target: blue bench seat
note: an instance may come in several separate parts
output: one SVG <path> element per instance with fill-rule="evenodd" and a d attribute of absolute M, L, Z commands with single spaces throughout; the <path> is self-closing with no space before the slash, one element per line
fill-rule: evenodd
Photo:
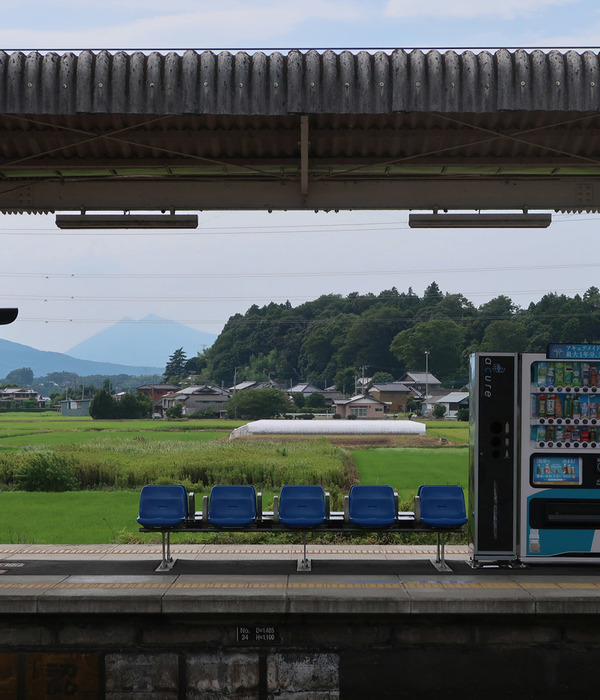
<path fill-rule="evenodd" d="M 250 525 L 257 519 L 257 498 L 254 486 L 250 485 L 216 485 L 211 490 L 208 511 L 208 523 L 220 527 L 242 527 Z"/>
<path fill-rule="evenodd" d="M 382 528 L 392 526 L 398 519 L 397 495 L 390 485 L 353 485 L 350 490 L 345 507 L 349 521 L 358 527 L 373 528 Z"/>

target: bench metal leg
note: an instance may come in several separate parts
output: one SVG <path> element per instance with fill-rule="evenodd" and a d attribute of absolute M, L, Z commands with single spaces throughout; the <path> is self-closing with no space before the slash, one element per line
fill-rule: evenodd
<path fill-rule="evenodd" d="M 307 558 L 307 535 L 305 531 L 303 534 L 303 555 L 302 559 L 299 559 L 297 565 L 297 571 L 311 571 L 311 560 Z"/>
<path fill-rule="evenodd" d="M 450 567 L 446 564 L 445 559 L 445 532 L 437 532 L 437 551 L 435 560 L 432 560 L 432 563 L 436 570 L 443 572 L 452 571 Z"/>
<path fill-rule="evenodd" d="M 170 532 L 166 532 L 162 531 L 162 560 L 160 566 L 155 570 L 158 572 L 170 571 L 175 563 L 171 555 L 170 548 Z"/>

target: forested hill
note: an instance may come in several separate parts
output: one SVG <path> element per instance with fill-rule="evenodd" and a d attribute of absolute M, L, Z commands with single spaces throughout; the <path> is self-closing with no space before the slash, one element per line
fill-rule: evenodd
<path fill-rule="evenodd" d="M 341 382 L 340 377 L 360 373 L 364 365 L 368 377 L 379 371 L 389 373 L 396 379 L 406 370 L 425 370 L 425 350 L 429 351 L 429 370 L 443 381 L 465 382 L 468 376 L 468 356 L 477 351 L 535 352 L 544 351 L 548 342 L 600 342 L 600 291 L 595 287 L 573 297 L 551 293 L 522 310 L 509 297 L 501 295 L 477 307 L 463 295 L 443 293 L 434 281 L 420 297 L 411 291 L 400 293 L 394 288 L 375 294 L 326 295 L 295 307 L 289 303 L 250 307 L 246 313 L 232 316 L 212 347 L 204 355 L 206 370 L 212 380 L 231 385 L 233 380 L 270 378 L 287 381 L 307 380 L 321 387 Z"/>

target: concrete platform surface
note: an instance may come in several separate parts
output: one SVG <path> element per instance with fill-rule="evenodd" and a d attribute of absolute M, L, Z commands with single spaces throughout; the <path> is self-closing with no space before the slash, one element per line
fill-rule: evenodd
<path fill-rule="evenodd" d="M 456 614 L 600 614 L 600 565 L 534 565 L 522 568 L 487 567 L 473 570 L 469 565 L 467 547 L 447 546 L 446 558 L 452 571 L 440 572 L 434 568 L 435 547 L 401 545 L 363 546 L 309 545 L 312 571 L 296 571 L 297 560 L 302 554 L 302 545 L 174 545 L 171 550 L 176 562 L 168 572 L 156 572 L 162 553 L 159 545 L 80 545 L 0 545 L 0 612 L 37 613 L 289 613 Z"/>

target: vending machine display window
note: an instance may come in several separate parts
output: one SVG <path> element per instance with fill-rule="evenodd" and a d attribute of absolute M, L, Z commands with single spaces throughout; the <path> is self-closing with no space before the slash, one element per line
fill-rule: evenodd
<path fill-rule="evenodd" d="M 562 487 L 571 485 L 574 486 L 581 486 L 582 482 L 582 458 L 578 457 L 564 456 L 546 456 L 532 455 L 531 460 L 531 467 L 530 482 L 532 486 L 547 488 L 554 486 Z"/>

